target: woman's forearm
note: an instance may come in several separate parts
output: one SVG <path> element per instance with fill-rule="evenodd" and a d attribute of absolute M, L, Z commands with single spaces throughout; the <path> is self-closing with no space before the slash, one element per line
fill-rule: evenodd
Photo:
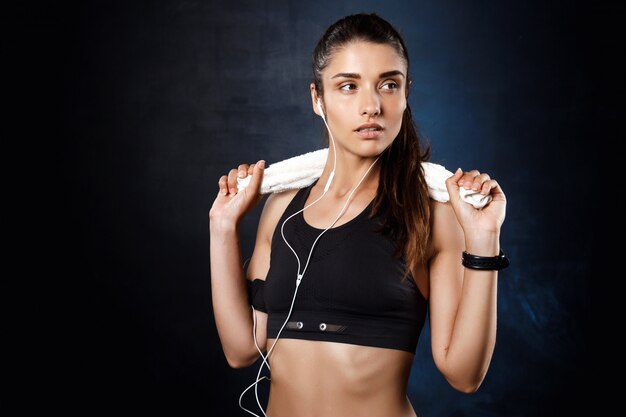
<path fill-rule="evenodd" d="M 210 222 L 210 259 L 212 302 L 216 325 L 224 353 L 230 366 L 238 368 L 246 366 L 254 360 L 253 319 L 248 299 L 247 285 L 243 270 L 238 227 L 234 225 L 227 225 Z"/>
<path fill-rule="evenodd" d="M 497 286 L 498 270 L 479 270 L 464 268 L 464 275 L 461 299 L 455 321 L 452 336 L 446 358 L 446 369 L 455 371 L 449 373 L 449 381 L 456 388 L 466 392 L 473 392 L 479 387 L 487 372 L 495 346 L 497 318 Z M 498 234 L 493 234 L 470 239 L 466 238 L 466 250 L 472 254 L 484 256 L 497 256 L 500 248 Z"/>

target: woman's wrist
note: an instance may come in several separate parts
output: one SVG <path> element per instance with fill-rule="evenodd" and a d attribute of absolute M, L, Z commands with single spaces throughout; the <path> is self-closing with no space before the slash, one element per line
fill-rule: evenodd
<path fill-rule="evenodd" d="M 209 229 L 211 235 L 218 235 L 227 234 L 238 233 L 239 229 L 239 225 L 235 222 L 222 219 L 209 219 Z"/>
<path fill-rule="evenodd" d="M 469 235 L 466 234 L 465 243 L 465 247 L 467 252 L 473 255 L 489 257 L 494 256 L 498 256 L 500 251 L 500 232 L 480 232 Z"/>

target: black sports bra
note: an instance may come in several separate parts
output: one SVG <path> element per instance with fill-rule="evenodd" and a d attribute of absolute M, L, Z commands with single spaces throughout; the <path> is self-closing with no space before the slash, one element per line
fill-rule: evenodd
<path fill-rule="evenodd" d="M 359 215 L 346 223 L 328 230 L 318 239 L 298 290 L 291 317 L 280 334 L 280 338 L 288 338 L 336 342 L 404 350 L 414 354 L 427 311 L 427 303 L 410 273 L 403 282 L 404 258 L 393 258 L 394 242 L 375 231 L 380 224 L 380 217 L 368 218 L 373 204 L 373 200 Z M 284 212 L 274 231 L 271 246 L 270 267 L 265 281 L 258 279 L 249 282 L 250 301 L 256 309 L 268 313 L 267 338 L 275 338 L 286 319 L 293 298 L 298 270 L 298 263 L 293 252 L 286 244 L 281 234 L 281 228 L 285 219 L 303 207 L 316 181 L 298 191 Z M 304 269 L 313 243 L 323 230 L 310 226 L 301 212 L 285 223 L 284 236 L 300 258 L 300 272 Z"/>

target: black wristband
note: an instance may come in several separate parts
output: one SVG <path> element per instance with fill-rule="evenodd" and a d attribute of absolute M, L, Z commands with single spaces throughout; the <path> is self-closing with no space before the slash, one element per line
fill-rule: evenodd
<path fill-rule="evenodd" d="M 463 251 L 462 258 L 462 265 L 466 267 L 471 269 L 484 270 L 500 270 L 505 268 L 509 266 L 509 259 L 505 255 L 501 248 L 498 256 L 490 257 L 480 256 L 471 254 L 466 251 Z"/>

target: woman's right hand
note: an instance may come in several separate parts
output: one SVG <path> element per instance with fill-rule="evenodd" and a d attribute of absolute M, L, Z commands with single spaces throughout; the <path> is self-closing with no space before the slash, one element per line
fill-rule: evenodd
<path fill-rule="evenodd" d="M 219 187 L 218 194 L 209 212 L 209 217 L 211 226 L 226 227 L 234 227 L 238 226 L 242 218 L 257 205 L 264 196 L 259 193 L 261 186 L 265 165 L 265 161 L 261 160 L 254 164 L 242 164 L 236 169 L 230 170 L 228 175 L 223 175 L 218 182 Z M 237 177 L 244 178 L 250 174 L 252 175 L 249 184 L 246 188 L 239 192 L 237 186 Z"/>

